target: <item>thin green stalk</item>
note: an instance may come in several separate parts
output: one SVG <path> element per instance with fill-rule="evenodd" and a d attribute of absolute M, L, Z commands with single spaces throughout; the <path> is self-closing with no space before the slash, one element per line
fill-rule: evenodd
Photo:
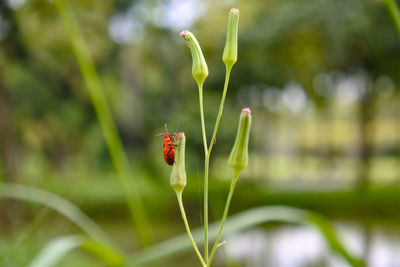
<path fill-rule="evenodd" d="M 387 7 L 388 8 L 391 15 L 394 23 L 396 27 L 399 37 L 400 39 L 400 13 L 397 5 L 395 1 L 396 0 L 385 0 L 385 3 Z"/>
<path fill-rule="evenodd" d="M 208 257 L 208 168 L 207 157 L 208 153 L 207 144 L 207 139 L 206 135 L 204 118 L 203 99 L 203 84 L 198 83 L 199 93 L 200 115 L 201 119 L 201 123 L 203 142 L 205 157 L 206 158 L 205 163 L 205 167 L 204 188 L 204 241 L 205 239 L 204 247 L 205 259 L 209 258 Z"/>
<path fill-rule="evenodd" d="M 200 112 L 201 122 L 202 134 L 204 150 L 204 154 L 207 155 L 208 151 L 207 146 L 207 140 L 205 126 L 204 116 L 203 101 L 203 84 L 198 84 L 199 94 L 199 98 Z"/>
<path fill-rule="evenodd" d="M 182 218 L 183 219 L 186 230 L 192 245 L 203 267 L 207 266 L 200 252 L 199 251 L 197 246 L 195 242 L 191 233 L 189 225 L 187 219 L 185 211 L 183 204 L 182 197 L 182 191 L 176 191 L 176 193 Z"/>
<path fill-rule="evenodd" d="M 223 228 L 227 217 L 231 201 L 236 184 L 237 180 L 239 175 L 237 174 L 236 173 L 231 183 L 230 189 L 225 206 L 223 214 L 219 228 L 216 240 L 210 256 L 207 262 L 207 266 L 210 266 L 213 258 L 215 254 L 218 247 L 219 241 L 221 237 Z"/>
<path fill-rule="evenodd" d="M 231 72 L 232 67 L 230 67 L 226 66 L 226 72 L 224 86 L 223 93 L 222 95 L 218 113 L 211 141 L 209 146 L 208 153 L 208 157 L 210 157 L 211 151 L 216 140 L 216 136 L 221 118 L 222 116 L 224 104 L 225 100 Z"/>
<path fill-rule="evenodd" d="M 223 92 L 215 125 L 211 141 L 208 149 L 206 155 L 205 162 L 205 166 L 204 189 L 204 231 L 205 241 L 204 245 L 205 249 L 205 255 L 206 261 L 208 264 L 208 186 L 209 168 L 209 164 L 211 152 L 214 144 L 215 144 L 216 136 L 218 129 L 221 117 L 222 117 L 223 109 L 230 77 L 231 67 L 226 67 L 226 73 Z"/>
<path fill-rule="evenodd" d="M 55 2 L 60 16 L 70 39 L 75 56 L 77 60 L 89 93 L 90 98 L 93 104 L 100 125 L 107 144 L 109 152 L 119 180 L 129 206 L 131 216 L 138 236 L 142 246 L 147 246 L 153 243 L 150 231 L 150 226 L 142 201 L 139 190 L 130 168 L 129 163 L 116 128 L 115 123 L 97 72 L 90 56 L 78 24 L 74 18 L 71 8 L 65 0 L 56 0 Z"/>
<path fill-rule="evenodd" d="M 209 250 L 208 243 L 208 179 L 209 165 L 209 161 L 208 152 L 206 155 L 205 161 L 205 165 L 204 184 L 204 232 L 204 253 L 206 261 L 207 263 L 208 255 L 208 248 Z"/>

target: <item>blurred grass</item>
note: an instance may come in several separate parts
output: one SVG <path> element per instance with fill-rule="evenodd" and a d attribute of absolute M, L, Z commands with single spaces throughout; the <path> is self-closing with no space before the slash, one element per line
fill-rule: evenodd
<path fill-rule="evenodd" d="M 340 255 L 352 266 L 366 266 L 363 261 L 352 256 L 342 244 L 338 238 L 330 222 L 320 215 L 304 210 L 286 207 L 272 206 L 264 207 L 254 208 L 232 216 L 227 220 L 223 235 L 225 237 L 263 223 L 272 222 L 279 222 L 301 224 L 315 228 L 326 240 L 334 252 Z M 116 254 L 99 244 L 94 242 L 87 242 L 85 238 L 66 236 L 52 240 L 31 263 L 30 267 L 50 267 L 55 265 L 63 257 L 72 250 L 80 247 L 93 253 L 112 266 L 120 266 L 122 263 L 121 255 Z M 130 257 L 126 259 L 126 266 L 139 266 L 170 257 L 190 249 L 191 245 L 186 234 L 183 234 L 162 242 L 146 249 L 133 253 Z M 216 222 L 210 225 L 209 232 L 210 240 L 215 240 L 220 223 Z M 204 242 L 202 228 L 193 230 L 193 235 L 199 245 Z"/>
<path fill-rule="evenodd" d="M 400 13 L 397 5 L 395 0 L 385 0 L 385 3 L 393 19 L 393 22 L 397 30 L 400 39 Z"/>
<path fill-rule="evenodd" d="M 48 267 L 57 266 L 59 261 L 63 258 L 74 249 L 80 248 L 91 253 L 104 262 L 109 266 L 124 266 L 124 256 L 108 248 L 102 244 L 84 237 L 85 236 L 62 236 L 50 241 L 35 257 L 31 262 L 28 267 Z"/>
<path fill-rule="evenodd" d="M 82 35 L 78 25 L 73 16 L 71 8 L 68 3 L 63 0 L 55 0 L 56 6 L 72 44 L 73 50 L 85 81 L 87 88 L 93 104 L 109 150 L 111 157 L 114 166 L 127 202 L 129 206 L 131 215 L 135 224 L 136 232 L 143 247 L 152 244 L 151 230 L 151 226 L 141 199 L 140 190 L 131 170 L 120 138 L 116 128 L 114 120 L 98 75 L 95 67 L 90 57 Z"/>
<path fill-rule="evenodd" d="M 32 187 L 22 185 L 1 183 L 0 188 L 0 197 L 5 198 L 12 198 L 36 203 L 44 205 L 57 211 L 72 221 L 92 238 L 97 241 L 116 248 L 116 245 L 100 227 L 78 208 L 66 200 L 53 193 Z"/>

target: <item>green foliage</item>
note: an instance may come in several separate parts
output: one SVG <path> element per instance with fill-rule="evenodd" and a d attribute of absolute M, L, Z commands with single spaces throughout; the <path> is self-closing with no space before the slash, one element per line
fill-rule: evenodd
<path fill-rule="evenodd" d="M 175 1 L 115 1 L 77 0 L 65 1 L 70 7 L 63 21 L 57 11 L 57 1 L 1 1 L 0 7 L 0 195 L 3 199 L 0 203 L 0 257 L 5 265 L 25 266 L 45 243 L 58 237 L 84 233 L 93 240 L 107 246 L 117 243 L 127 251 L 139 250 L 138 241 L 129 224 L 127 213 L 127 199 L 134 198 L 138 188 L 158 242 L 182 230 L 175 201 L 168 187 L 167 167 L 161 157 L 161 140 L 155 137 L 166 121 L 173 131 L 184 131 L 190 143 L 186 152 L 189 183 L 185 190 L 188 215 L 196 228 L 201 212 L 197 204 L 199 200 L 200 174 L 203 140 L 199 134 L 197 98 L 192 95 L 189 58 L 184 56 L 187 50 L 177 36 L 178 31 L 165 18 L 167 3 Z M 400 45 L 396 33 L 399 29 L 396 1 L 320 0 L 257 1 L 240 0 L 235 2 L 242 13 L 238 36 L 240 52 L 238 56 L 240 63 L 233 71 L 218 137 L 209 139 L 210 148 L 217 143 L 210 172 L 210 190 L 214 207 L 210 212 L 210 221 L 217 219 L 223 209 L 230 170 L 225 161 L 234 140 L 238 108 L 249 105 L 254 113 L 249 166 L 243 173 L 242 191 L 235 196 L 233 214 L 262 203 L 287 204 L 318 210 L 325 215 L 343 220 L 354 219 L 361 230 L 370 226 L 364 221 L 397 221 L 399 157 L 398 142 Z M 204 124 L 208 125 L 214 118 L 224 81 L 221 54 L 225 39 L 227 2 L 207 2 L 206 12 L 190 25 L 200 39 L 210 70 L 204 92 Z M 148 250 L 138 251 L 132 262 L 160 259 L 191 248 L 184 234 L 177 243 L 160 243 Z M 352 77 L 366 82 L 367 94 L 346 105 L 338 100 L 337 83 Z M 302 111 L 294 113 L 280 102 L 292 83 L 299 85 L 305 93 L 306 105 Z M 135 25 L 135 39 L 125 43 L 117 42 L 111 33 L 111 22 L 120 19 Z M 359 171 L 370 178 L 366 193 L 357 195 L 353 192 Z M 54 208 L 73 222 L 29 204 L 13 201 L 9 199 L 25 199 Z M 331 247 L 356 267 L 359 261 L 350 257 L 332 237 L 327 239 Z M 61 242 L 60 255 L 70 249 L 81 248 L 78 236 Z M 70 264 L 85 266 L 94 258 L 74 253 L 69 256 Z M 124 153 L 120 162 L 127 178 L 116 179 L 115 164 Z M 88 87 L 101 94 L 96 108 Z M 78 30 L 78 40 L 73 32 L 66 30 L 72 22 Z M 368 118 L 362 122 L 362 106 L 367 107 Z M 218 228 L 210 227 L 210 240 L 214 239 Z M 321 232 L 327 236 L 333 236 L 328 225 Z M 200 241 L 204 238 L 194 230 L 195 239 Z M 309 215 L 308 224 L 319 219 Z M 139 227 L 147 228 L 149 224 L 136 222 Z M 274 110 L 267 106 L 269 102 L 276 104 Z M 214 133 L 208 127 L 207 137 Z M 17 8 L 10 5 L 22 2 Z"/>
<path fill-rule="evenodd" d="M 126 260 L 128 266 L 134 266 L 159 260 L 187 250 L 192 245 L 188 242 L 186 234 L 162 242 L 153 246 L 137 252 L 127 258 L 120 252 L 114 249 L 112 244 L 99 227 L 75 206 L 64 199 L 48 192 L 24 186 L 10 185 L 2 185 L 0 188 L 0 198 L 13 198 L 40 203 L 46 205 L 62 214 L 80 226 L 92 239 L 82 236 L 69 236 L 59 237 L 49 242 L 30 264 L 29 267 L 44 266 L 53 266 L 62 258 L 72 250 L 79 248 L 86 250 L 102 260 L 112 266 L 119 266 Z M 334 229 L 328 220 L 318 214 L 299 209 L 275 206 L 255 208 L 233 216 L 227 220 L 224 233 L 225 237 L 263 223 L 274 221 L 310 225 L 317 228 L 326 239 L 330 245 L 333 251 L 341 255 L 353 266 L 363 266 L 361 260 L 355 258 L 349 254 L 336 235 Z M 217 236 L 218 222 L 210 224 L 210 239 L 214 240 Z M 194 238 L 200 243 L 204 242 L 202 229 L 197 229 L 193 231 Z"/>
<path fill-rule="evenodd" d="M 57 0 L 56 3 L 60 16 L 62 19 L 72 44 L 73 50 L 85 81 L 88 91 L 96 112 L 98 120 L 107 144 L 112 161 L 124 192 L 129 206 L 131 215 L 136 227 L 137 233 L 143 246 L 151 245 L 152 241 L 150 230 L 151 226 L 147 218 L 146 212 L 142 202 L 139 188 L 134 182 L 130 167 L 113 119 L 111 112 L 98 75 L 87 49 L 78 25 L 74 19 L 70 6 L 63 0 Z"/>
<path fill-rule="evenodd" d="M 67 254 L 73 250 L 79 248 L 89 252 L 104 262 L 109 266 L 113 266 L 116 267 L 120 266 L 124 266 L 123 256 L 110 249 L 106 247 L 102 244 L 98 242 L 89 239 L 83 236 L 63 236 L 50 241 L 32 261 L 29 265 L 29 267 L 50 267 L 54 266 Z"/>
<path fill-rule="evenodd" d="M 0 186 L 0 197 L 5 198 L 13 198 L 38 203 L 50 207 L 63 215 L 72 221 L 93 239 L 97 241 L 111 246 L 115 246 L 114 243 L 101 228 L 77 207 L 68 201 L 57 195 L 47 191 L 27 186 L 12 184 L 8 184 L 2 183 Z"/>
<path fill-rule="evenodd" d="M 364 266 L 364 262 L 348 253 L 337 237 L 330 222 L 318 214 L 304 210 L 280 206 L 271 206 L 269 207 L 261 207 L 255 208 L 242 212 L 231 217 L 227 221 L 224 230 L 224 237 L 234 234 L 264 223 L 271 222 L 281 222 L 308 225 L 319 231 L 326 239 L 332 250 L 340 255 L 353 266 Z M 128 266 L 133 266 L 136 264 L 144 264 L 182 252 L 182 251 L 190 249 L 191 245 L 187 239 L 187 235 L 182 235 L 166 241 L 133 254 L 130 259 Z M 211 241 L 215 239 L 217 235 L 217 231 L 219 227 L 219 223 L 212 223 L 209 229 Z M 197 229 L 193 231 L 194 239 L 198 240 L 199 245 L 204 242 L 202 229 Z"/>
<path fill-rule="evenodd" d="M 398 7 L 396 3 L 396 1 L 392 0 L 385 0 L 385 4 L 386 4 L 389 11 L 393 19 L 394 24 L 396 27 L 399 36 L 400 38 L 400 13 Z"/>

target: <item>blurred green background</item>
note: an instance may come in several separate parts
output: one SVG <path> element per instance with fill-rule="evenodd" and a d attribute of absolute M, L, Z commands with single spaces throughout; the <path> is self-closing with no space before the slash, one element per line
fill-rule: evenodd
<path fill-rule="evenodd" d="M 198 38 L 208 63 L 210 74 L 204 85 L 205 116 L 207 135 L 211 136 L 222 89 L 225 69 L 221 60 L 225 37 L 228 10 L 233 6 L 240 9 L 239 58 L 233 70 L 222 120 L 211 162 L 210 185 L 210 222 L 221 217 L 232 174 L 226 160 L 234 140 L 241 107 L 251 107 L 253 116 L 249 166 L 241 177 L 231 205 L 231 215 L 253 207 L 274 204 L 288 205 L 320 212 L 334 222 L 349 248 L 373 266 L 400 266 L 400 229 L 398 224 L 400 199 L 400 42 L 390 15 L 383 2 L 378 0 L 283 0 L 226 0 L 222 1 L 144 0 L 70 0 L 70 5 L 100 77 L 133 171 L 133 178 L 137 182 L 156 242 L 184 232 L 174 193 L 169 184 L 170 168 L 162 158 L 162 137 L 156 137 L 168 123 L 169 132 L 184 131 L 187 137 L 186 157 L 188 185 L 183 195 L 191 227 L 201 227 L 202 209 L 203 157 L 196 85 L 191 75 L 191 60 L 188 49 L 178 32 L 189 28 Z M 68 36 L 54 3 L 41 0 L 2 0 L 0 6 L 0 183 L 17 183 L 41 188 L 57 194 L 77 205 L 128 251 L 135 251 L 140 246 L 131 223 L 128 208 Z M 275 225 L 236 235 L 217 259 L 216 266 L 348 266 L 320 244 L 321 238 L 302 227 Z M 26 266 L 48 241 L 61 235 L 82 233 L 77 227 L 54 211 L 39 205 L 3 198 L 0 202 L 0 266 Z M 62 260 L 59 266 L 105 266 L 99 260 L 83 252 L 75 251 Z M 161 266 L 187 266 L 198 259 L 191 251 L 161 262 Z"/>

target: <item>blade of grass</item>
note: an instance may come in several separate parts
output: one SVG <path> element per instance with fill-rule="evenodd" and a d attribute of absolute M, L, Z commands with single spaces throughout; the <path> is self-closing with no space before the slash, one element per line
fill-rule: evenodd
<path fill-rule="evenodd" d="M 395 1 L 396 0 L 385 0 L 385 3 L 392 17 L 394 23 L 397 30 L 397 32 L 400 39 L 400 13 L 397 5 Z"/>
<path fill-rule="evenodd" d="M 332 225 L 327 219 L 320 215 L 315 213 L 309 212 L 307 219 L 309 225 L 315 226 L 324 237 L 329 244 L 332 250 L 335 251 L 343 257 L 347 262 L 353 266 L 367 266 L 363 261 L 352 256 L 345 248 L 341 243 L 338 238 Z"/>
<path fill-rule="evenodd" d="M 68 218 L 93 239 L 101 243 L 107 244 L 109 247 L 117 248 L 117 246 L 100 227 L 78 208 L 70 202 L 63 198 L 53 193 L 32 187 L 14 184 L 0 184 L 0 198 L 11 198 L 42 204 L 58 212 Z"/>
<path fill-rule="evenodd" d="M 125 195 L 139 240 L 143 246 L 147 246 L 151 244 L 152 240 L 149 221 L 143 205 L 141 196 L 136 181 L 133 176 L 126 154 L 123 148 L 121 140 L 116 128 L 115 123 L 97 72 L 93 62 L 90 57 L 88 50 L 81 32 L 72 12 L 70 5 L 64 0 L 56 0 L 55 2 L 59 14 L 63 22 L 65 29 L 68 34 L 73 50 L 85 82 L 100 125 L 108 147 L 109 152 L 123 191 Z"/>
<path fill-rule="evenodd" d="M 281 206 L 269 206 L 256 208 L 242 212 L 229 218 L 224 229 L 224 235 L 225 237 L 261 224 L 269 222 L 279 222 L 299 224 L 312 227 L 318 231 L 325 239 L 333 251 L 342 256 L 351 266 L 360 267 L 366 266 L 364 261 L 355 257 L 348 252 L 341 242 L 329 220 L 316 213 L 300 209 Z M 147 248 L 131 255 L 127 261 L 126 266 L 136 266 L 146 264 L 152 262 L 178 254 L 190 249 L 192 245 L 188 240 L 186 234 L 183 234 Z M 73 249 L 80 248 L 90 251 L 99 257 L 106 257 L 105 261 L 115 259 L 111 261 L 119 264 L 119 260 L 123 260 L 122 254 L 110 249 L 99 243 L 85 239 L 85 243 L 80 239 L 67 239 L 60 249 L 59 254 L 57 261 Z M 220 223 L 216 222 L 210 225 L 210 239 L 215 240 Z M 192 232 L 194 239 L 197 239 L 199 244 L 204 243 L 202 229 L 199 228 Z M 54 250 L 53 246 L 47 246 L 46 254 L 55 254 L 48 252 Z M 52 266 L 50 265 L 35 265 L 38 266 Z M 85 247 L 84 244 L 92 244 Z M 0 196 L 2 191 L 0 189 Z"/>
<path fill-rule="evenodd" d="M 33 219 L 27 226 L 25 229 L 23 229 L 16 240 L 14 240 L 12 244 L 9 244 L 6 253 L 0 256 L 0 266 L 7 266 L 7 262 L 11 255 L 15 253 L 18 249 L 22 247 L 25 242 L 36 228 L 40 225 L 45 217 L 49 214 L 51 210 L 47 207 L 43 207 L 42 209 Z"/>
<path fill-rule="evenodd" d="M 281 206 L 269 206 L 256 208 L 242 212 L 229 218 L 226 222 L 223 235 L 225 237 L 263 223 L 272 222 L 279 222 L 299 224 L 314 227 L 323 236 L 333 251 L 342 256 L 351 266 L 360 267 L 365 266 L 364 261 L 351 255 L 342 244 L 337 236 L 331 223 L 324 217 L 313 212 L 299 209 Z M 191 244 L 188 240 L 186 234 L 183 234 L 140 251 L 133 254 L 128 261 L 128 266 L 134 266 L 152 262 L 160 259 L 169 257 L 185 251 L 191 249 Z M 215 240 L 220 222 L 215 222 L 209 226 L 209 239 Z M 202 228 L 192 231 L 193 237 L 199 244 L 204 243 Z"/>
<path fill-rule="evenodd" d="M 49 242 L 36 256 L 27 267 L 50 267 L 54 266 L 67 254 L 73 250 L 80 248 L 84 250 L 89 252 L 101 260 L 109 266 L 123 266 L 124 262 L 124 257 L 117 252 L 110 249 L 102 244 L 83 236 L 64 236 L 53 239 Z"/>
<path fill-rule="evenodd" d="M 83 244 L 83 240 L 78 236 L 65 236 L 53 240 L 46 245 L 40 252 L 31 262 L 27 267 L 49 267 L 53 266 L 59 262 L 63 256 L 64 256 L 70 251 L 79 247 Z"/>

